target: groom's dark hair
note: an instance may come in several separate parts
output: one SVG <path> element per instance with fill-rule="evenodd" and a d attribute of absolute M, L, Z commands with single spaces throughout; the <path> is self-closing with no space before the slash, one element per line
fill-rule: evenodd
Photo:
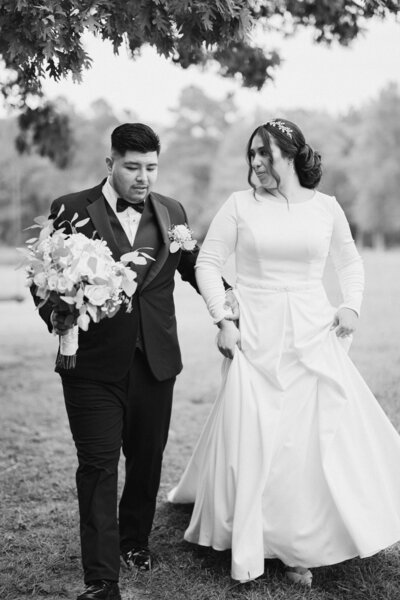
<path fill-rule="evenodd" d="M 126 123 L 117 127 L 111 134 L 111 147 L 123 157 L 128 150 L 142 153 L 155 152 L 160 153 L 160 141 L 158 135 L 147 125 L 140 123 Z"/>

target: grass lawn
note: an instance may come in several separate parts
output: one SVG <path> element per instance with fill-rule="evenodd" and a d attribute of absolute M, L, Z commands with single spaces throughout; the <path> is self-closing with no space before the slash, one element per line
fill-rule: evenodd
<path fill-rule="evenodd" d="M 81 588 L 80 552 L 78 538 L 78 515 L 74 476 L 75 452 L 68 428 L 59 378 L 52 370 L 57 340 L 48 334 L 21 285 L 21 276 L 0 259 L 0 379 L 1 401 L 0 460 L 0 528 L 2 541 L 0 555 L 0 600 L 32 598 L 73 598 Z M 267 561 L 265 575 L 252 583 L 240 585 L 230 579 L 230 552 L 217 552 L 192 546 L 181 539 L 190 517 L 190 507 L 172 506 L 166 503 L 166 493 L 177 481 L 187 461 L 215 395 L 219 377 L 220 359 L 214 344 L 216 330 L 211 324 L 201 299 L 186 285 L 177 282 L 177 309 L 185 367 L 177 382 L 169 444 L 166 452 L 157 513 L 151 540 L 157 563 L 151 574 L 122 573 L 121 586 L 124 600 L 144 599 L 159 600 L 299 600 L 305 598 L 316 600 L 400 600 L 400 544 L 366 560 L 355 559 L 337 566 L 314 569 L 314 585 L 311 591 L 300 590 L 283 581 L 281 564 L 277 561 Z M 376 254 L 368 252 L 364 255 L 367 274 L 367 287 L 360 327 L 351 351 L 352 357 L 395 426 L 400 432 L 400 252 Z M 336 301 L 338 295 L 336 283 L 328 272 L 327 285 L 329 294 Z M 11 302 L 9 298 L 22 293 L 26 298 L 22 303 Z"/>

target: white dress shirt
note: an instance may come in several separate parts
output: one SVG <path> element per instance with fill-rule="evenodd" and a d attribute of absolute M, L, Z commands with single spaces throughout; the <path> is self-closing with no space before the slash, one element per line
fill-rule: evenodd
<path fill-rule="evenodd" d="M 116 206 L 118 197 L 119 197 L 116 191 L 111 184 L 108 177 L 102 189 L 102 193 L 116 215 L 128 238 L 132 246 L 133 244 L 141 217 L 141 213 L 137 212 L 134 208 L 129 207 L 125 210 L 121 212 L 117 212 Z"/>

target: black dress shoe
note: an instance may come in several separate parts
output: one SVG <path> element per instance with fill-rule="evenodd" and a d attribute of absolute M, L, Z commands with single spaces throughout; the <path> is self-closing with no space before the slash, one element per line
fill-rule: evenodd
<path fill-rule="evenodd" d="M 152 558 L 148 547 L 134 547 L 129 551 L 125 552 L 121 551 L 121 556 L 123 561 L 128 568 L 134 567 L 140 571 L 147 571 L 151 570 L 152 566 Z"/>
<path fill-rule="evenodd" d="M 121 600 L 121 597 L 119 589 L 118 583 L 114 581 L 104 580 L 97 580 L 88 583 L 84 592 L 77 597 L 77 600 Z"/>

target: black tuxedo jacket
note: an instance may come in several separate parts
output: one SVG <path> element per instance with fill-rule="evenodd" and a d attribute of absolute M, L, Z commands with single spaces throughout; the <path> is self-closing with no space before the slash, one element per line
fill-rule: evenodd
<path fill-rule="evenodd" d="M 138 287 L 133 298 L 133 310 L 128 314 L 123 306 L 113 318 L 106 318 L 98 323 L 91 322 L 87 333 L 79 329 L 79 346 L 75 368 L 65 371 L 55 368 L 61 375 L 106 381 L 117 381 L 125 376 L 131 364 L 140 331 L 141 344 L 155 378 L 160 381 L 176 376 L 182 369 L 181 355 L 178 340 L 173 295 L 175 270 L 179 271 L 183 280 L 188 281 L 198 291 L 195 278 L 194 267 L 199 249 L 170 253 L 169 246 L 168 229 L 174 225 L 187 223 L 187 217 L 184 209 L 178 201 L 153 192 L 147 198 L 134 243 L 132 248 L 117 218 L 112 224 L 113 214 L 102 193 L 103 183 L 96 187 L 58 198 L 51 205 L 51 218 L 55 218 L 55 226 L 60 227 L 63 220 L 71 220 L 76 212 L 80 219 L 91 218 L 79 231 L 90 238 L 94 235 L 105 240 L 117 261 L 123 253 L 143 247 L 156 261 L 147 260 L 146 265 L 136 265 Z M 38 310 L 51 332 L 50 316 L 52 308 L 48 303 Z M 64 212 L 57 218 L 61 205 L 65 206 Z M 36 304 L 41 300 L 35 299 Z"/>

